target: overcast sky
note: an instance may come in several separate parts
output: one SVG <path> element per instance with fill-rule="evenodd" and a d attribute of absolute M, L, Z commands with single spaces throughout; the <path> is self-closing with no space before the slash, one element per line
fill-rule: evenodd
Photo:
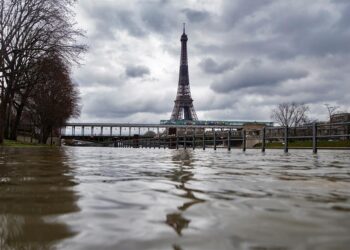
<path fill-rule="evenodd" d="M 173 107 L 177 89 L 180 54 L 180 39 L 183 21 L 187 24 L 190 84 L 195 109 L 200 120 L 270 120 L 271 109 L 279 103 L 295 101 L 309 104 L 311 108 L 310 117 L 322 120 L 327 118 L 324 103 L 341 106 L 341 110 L 350 111 L 350 0 L 286 0 L 282 1 L 274 0 L 190 0 L 186 1 L 170 0 L 80 0 L 77 5 L 77 16 L 78 26 L 86 30 L 85 42 L 89 45 L 89 52 L 83 57 L 82 66 L 73 70 L 73 77 L 81 92 L 82 114 L 79 121 L 120 122 L 138 122 L 159 123 L 159 119 L 169 119 Z"/>

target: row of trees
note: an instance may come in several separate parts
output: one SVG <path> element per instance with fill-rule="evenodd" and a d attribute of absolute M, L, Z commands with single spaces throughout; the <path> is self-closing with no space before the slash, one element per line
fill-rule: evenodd
<path fill-rule="evenodd" d="M 0 135 L 0 144 L 5 138 L 16 139 L 18 128 L 22 122 L 31 125 L 39 133 L 41 142 L 45 142 L 52 130 L 59 127 L 70 117 L 79 114 L 78 93 L 70 77 L 70 68 L 73 63 L 77 63 L 80 54 L 86 50 L 85 46 L 77 43 L 77 39 L 83 35 L 81 31 L 75 28 L 72 9 L 75 0 L 0 0 Z"/>
<path fill-rule="evenodd" d="M 282 126 L 295 127 L 293 128 L 300 126 L 304 124 L 314 122 L 308 117 L 308 113 L 310 109 L 308 105 L 301 103 L 292 102 L 288 103 L 282 103 L 272 110 L 271 117 L 277 123 Z M 329 120 L 330 122 L 332 117 L 337 111 L 340 106 L 332 106 L 328 104 L 324 104 L 328 112 Z"/>

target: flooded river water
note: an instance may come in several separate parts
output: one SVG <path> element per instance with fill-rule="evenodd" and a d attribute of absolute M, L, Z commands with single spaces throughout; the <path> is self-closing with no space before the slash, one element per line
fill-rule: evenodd
<path fill-rule="evenodd" d="M 0 249 L 168 249 L 173 250 L 216 249 L 350 249 L 350 151 L 321 151 L 315 156 L 308 150 L 298 150 L 285 154 L 280 150 L 269 150 L 264 154 L 257 150 L 242 152 L 236 149 L 229 152 L 222 150 L 180 150 L 65 147 L 59 149 L 38 148 L 18 149 L 0 149 Z"/>

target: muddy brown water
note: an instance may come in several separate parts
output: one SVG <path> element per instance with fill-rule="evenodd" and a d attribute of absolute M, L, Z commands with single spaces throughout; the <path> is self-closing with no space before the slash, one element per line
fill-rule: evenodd
<path fill-rule="evenodd" d="M 318 155 L 312 155 L 309 150 L 298 150 L 285 154 L 279 150 L 269 150 L 264 154 L 257 150 L 251 150 L 244 153 L 238 150 L 227 151 L 223 150 L 186 150 L 66 147 L 60 149 L 38 148 L 12 148 L 0 149 L 0 249 L 171 249 L 176 250 L 209 249 L 350 249 L 350 151 L 320 151 Z"/>

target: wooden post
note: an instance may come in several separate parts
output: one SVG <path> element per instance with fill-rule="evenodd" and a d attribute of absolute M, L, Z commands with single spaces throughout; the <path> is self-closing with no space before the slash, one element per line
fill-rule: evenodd
<path fill-rule="evenodd" d="M 193 145 L 193 150 L 195 150 L 196 143 L 195 145 L 196 142 L 195 140 L 196 138 L 195 139 L 196 136 L 196 129 L 193 129 L 193 142 L 191 143 L 193 143 L 192 147 Z"/>
<path fill-rule="evenodd" d="M 265 126 L 262 130 L 262 149 L 261 147 L 262 152 L 265 152 L 266 146 L 266 130 Z"/>
<path fill-rule="evenodd" d="M 113 127 L 111 125 L 110 130 L 110 137 L 114 136 L 113 135 Z"/>
<path fill-rule="evenodd" d="M 243 149 L 242 147 L 244 153 L 246 150 L 246 130 L 244 130 L 242 131 L 243 137 Z"/>
<path fill-rule="evenodd" d="M 183 140 L 184 142 L 183 141 L 184 145 L 184 149 L 186 149 L 187 145 L 186 146 L 186 141 L 187 137 L 186 139 L 187 135 L 187 128 L 185 128 Z"/>
<path fill-rule="evenodd" d="M 288 153 L 288 133 L 289 131 L 288 126 L 285 126 L 284 139 L 284 144 L 285 142 L 284 147 L 284 152 L 287 153 Z"/>
<path fill-rule="evenodd" d="M 179 147 L 179 141 L 178 132 L 178 128 L 176 128 L 176 149 L 180 148 Z"/>
<path fill-rule="evenodd" d="M 205 143 L 206 138 L 205 131 L 205 127 L 203 130 L 203 149 L 204 151 L 206 146 Z"/>
<path fill-rule="evenodd" d="M 120 128 L 119 136 L 121 137 L 122 135 L 122 127 L 118 127 Z"/>
<path fill-rule="evenodd" d="M 84 136 L 84 132 L 85 126 L 82 126 L 82 136 Z"/>
<path fill-rule="evenodd" d="M 168 136 L 168 130 L 166 127 L 165 130 L 166 134 L 164 139 L 163 142 L 163 146 L 165 150 L 166 148 L 166 147 Z"/>
<path fill-rule="evenodd" d="M 72 135 L 75 136 L 75 126 L 73 126 L 72 129 Z M 44 143 L 46 143 L 45 141 Z"/>
<path fill-rule="evenodd" d="M 317 123 L 315 122 L 313 122 L 313 153 L 316 154 L 317 154 Z"/>
<path fill-rule="evenodd" d="M 212 129 L 213 133 L 213 136 L 214 150 L 218 149 L 215 147 L 217 146 L 216 143 L 216 132 L 214 128 Z"/>
<path fill-rule="evenodd" d="M 131 136 L 131 127 L 129 127 L 129 139 Z"/>
<path fill-rule="evenodd" d="M 158 146 L 159 150 L 161 146 L 160 143 L 161 143 L 160 138 L 160 134 L 159 127 L 157 127 L 158 139 Z"/>
<path fill-rule="evenodd" d="M 94 136 L 94 126 L 91 126 L 91 130 L 90 133 L 91 131 L 91 136 Z"/>
<path fill-rule="evenodd" d="M 100 136 L 102 137 L 103 135 L 103 128 L 105 127 L 101 126 Z"/>
<path fill-rule="evenodd" d="M 229 152 L 231 149 L 231 130 L 228 130 L 228 135 L 227 139 L 228 137 L 227 142 L 227 148 Z"/>

